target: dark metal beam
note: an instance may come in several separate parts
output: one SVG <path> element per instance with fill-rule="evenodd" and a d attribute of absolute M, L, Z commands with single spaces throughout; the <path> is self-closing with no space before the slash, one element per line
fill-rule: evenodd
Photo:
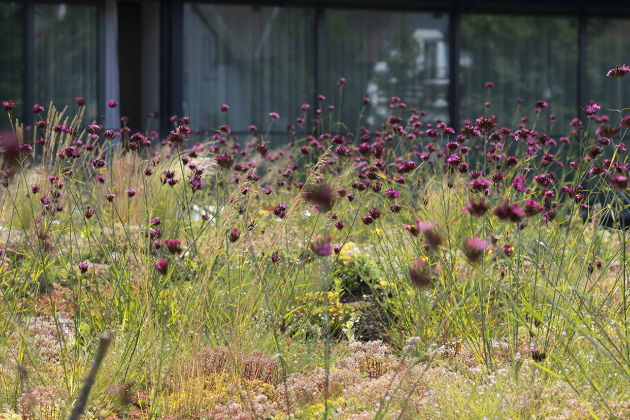
<path fill-rule="evenodd" d="M 104 2 L 98 6 L 97 13 L 97 41 L 98 45 L 97 56 L 97 106 L 98 118 L 97 123 L 102 123 L 100 117 L 105 114 L 106 101 L 109 99 L 106 96 L 106 8 Z"/>
<path fill-rule="evenodd" d="M 449 21 L 449 75 L 450 81 L 448 94 L 449 106 L 450 126 L 457 130 L 459 125 L 459 101 L 460 97 L 459 74 L 460 31 L 461 9 L 455 6 L 450 12 Z"/>
<path fill-rule="evenodd" d="M 315 109 L 318 107 L 318 103 L 317 96 L 322 93 L 323 85 L 324 87 L 323 76 L 323 64 L 325 46 L 325 42 L 324 38 L 325 34 L 324 27 L 324 10 L 322 7 L 318 7 L 315 13 L 314 38 L 315 42 L 314 55 L 315 62 L 314 63 L 314 70 L 315 72 L 314 77 L 315 89 L 313 101 L 313 105 Z"/>
<path fill-rule="evenodd" d="M 585 12 L 590 16 L 609 16 L 613 17 L 630 16 L 630 2 L 622 3 L 611 0 L 601 0 L 596 3 L 584 0 L 386 0 L 246 0 L 196 0 L 201 2 L 230 5 L 242 5 L 263 6 L 333 8 L 393 11 L 440 11 L 447 12 L 454 7 L 464 8 L 466 13 L 501 14 L 558 15 L 577 15 Z"/>
<path fill-rule="evenodd" d="M 34 90 L 33 88 L 35 80 L 34 61 L 35 57 L 34 48 L 34 3 L 30 0 L 25 0 L 23 3 L 22 27 L 23 45 L 23 78 L 22 82 L 23 86 L 23 105 L 22 103 L 23 113 L 22 121 L 25 125 L 32 125 L 34 120 L 34 115 L 31 108 L 34 104 Z"/>
<path fill-rule="evenodd" d="M 587 54 L 586 50 L 587 42 L 587 17 L 581 14 L 578 18 L 578 58 L 577 99 L 578 103 L 576 109 L 577 116 L 579 114 L 581 105 L 586 104 L 587 86 L 587 73 L 586 69 L 587 61 Z"/>
<path fill-rule="evenodd" d="M 171 129 L 170 117 L 175 114 L 181 117 L 183 102 L 183 26 L 183 8 L 184 4 L 182 0 L 161 0 L 160 33 L 160 114 L 159 118 L 161 130 Z"/>

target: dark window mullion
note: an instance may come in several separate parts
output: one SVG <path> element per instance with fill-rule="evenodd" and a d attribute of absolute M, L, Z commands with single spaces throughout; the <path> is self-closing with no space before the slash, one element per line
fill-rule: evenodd
<path fill-rule="evenodd" d="M 106 105 L 106 101 L 110 98 L 106 98 L 106 82 L 107 78 L 106 69 L 106 17 L 106 8 L 104 3 L 98 5 L 97 14 L 97 43 L 98 47 L 97 54 L 97 105 L 98 117 L 97 121 L 101 121 L 100 116 L 105 115 Z"/>
<path fill-rule="evenodd" d="M 450 12 L 449 27 L 449 77 L 450 81 L 449 86 L 449 108 L 450 126 L 457 130 L 459 124 L 459 101 L 460 97 L 459 74 L 460 42 L 460 24 L 461 12 L 459 8 L 452 8 Z"/>
<path fill-rule="evenodd" d="M 578 103 L 576 107 L 576 114 L 579 115 L 580 105 L 586 103 L 585 97 L 587 93 L 587 71 L 586 67 L 587 59 L 587 19 L 585 15 L 580 15 L 578 18 L 578 57 L 577 98 Z"/>
<path fill-rule="evenodd" d="M 22 28 L 23 34 L 23 77 L 22 81 L 23 85 L 23 102 L 22 106 L 23 112 L 23 118 L 22 120 L 25 125 L 33 125 L 33 112 L 31 112 L 31 108 L 34 103 L 34 91 L 33 87 L 35 81 L 34 62 L 34 5 L 32 0 L 25 0 L 22 7 L 22 13 L 23 23 Z"/>

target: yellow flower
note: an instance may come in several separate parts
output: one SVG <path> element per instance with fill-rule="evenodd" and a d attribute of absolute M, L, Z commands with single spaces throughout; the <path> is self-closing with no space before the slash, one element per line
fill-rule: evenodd
<path fill-rule="evenodd" d="M 262 209 L 261 208 L 258 212 L 259 215 L 263 215 L 267 214 L 267 210 Z"/>
<path fill-rule="evenodd" d="M 352 249 L 355 245 L 353 242 L 348 242 L 343 246 L 341 251 L 347 251 Z"/>
<path fill-rule="evenodd" d="M 375 235 L 380 236 L 382 234 L 382 230 L 380 228 L 376 228 L 374 231 L 374 233 Z"/>

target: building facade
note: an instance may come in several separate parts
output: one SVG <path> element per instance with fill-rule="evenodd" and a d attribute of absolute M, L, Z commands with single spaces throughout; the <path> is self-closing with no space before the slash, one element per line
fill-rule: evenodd
<path fill-rule="evenodd" d="M 301 103 L 311 104 L 310 114 L 319 107 L 326 116 L 332 104 L 346 125 L 356 124 L 365 97 L 370 98 L 362 124 L 378 128 L 390 112 L 390 98 L 397 95 L 406 105 L 426 111 L 429 118 L 443 120 L 455 126 L 484 114 L 486 102 L 490 102 L 490 112 L 511 123 L 515 116 L 519 97 L 530 111 L 532 102 L 539 99 L 549 102 L 557 120 L 554 134 L 563 135 L 571 119 L 579 115 L 579 106 L 593 99 L 606 110 L 619 108 L 619 97 L 630 99 L 630 86 L 605 77 L 606 71 L 617 64 L 630 64 L 630 3 L 567 1 L 457 1 L 370 0 L 198 1 L 166 0 L 156 1 L 38 1 L 0 2 L 0 99 L 19 102 L 21 110 L 16 115 L 27 124 L 34 122 L 31 105 L 74 106 L 74 96 L 86 98 L 87 120 L 98 120 L 103 114 L 108 128 L 117 128 L 121 116 L 128 116 L 131 129 L 169 129 L 171 115 L 188 116 L 194 129 L 212 130 L 227 121 L 234 134 L 245 133 L 252 124 L 263 130 L 271 111 L 281 114 L 272 136 L 285 136 L 282 127 L 303 116 Z M 121 106 L 111 111 L 104 103 L 115 98 Z M 337 84 L 340 77 L 347 79 L 341 98 Z M 229 103 L 231 112 L 224 116 L 218 106 Z M 483 85 L 490 80 L 495 86 L 489 90 Z M 7 119 L 0 119 L 0 128 L 8 125 Z M 148 122 L 149 112 L 156 116 Z"/>

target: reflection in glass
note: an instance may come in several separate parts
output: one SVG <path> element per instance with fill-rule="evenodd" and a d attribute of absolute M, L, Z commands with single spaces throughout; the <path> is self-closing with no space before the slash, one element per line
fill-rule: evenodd
<path fill-rule="evenodd" d="M 11 100 L 18 103 L 18 108 L 15 109 L 13 117 L 22 120 L 23 101 L 22 96 L 22 6 L 15 3 L 0 3 L 0 92 L 2 95 L 0 102 Z M 0 118 L 0 127 L 10 127 L 9 119 L 2 108 L 0 108 L 2 114 Z"/>
<path fill-rule="evenodd" d="M 184 96 L 183 113 L 191 119 L 191 127 L 207 130 L 215 130 L 226 121 L 232 130 L 245 131 L 253 123 L 264 133 L 270 122 L 269 112 L 277 112 L 281 118 L 274 123 L 274 130 L 281 130 L 290 122 L 295 124 L 295 118 L 301 115 L 300 105 L 304 102 L 311 102 L 314 95 L 314 10 L 306 8 L 294 8 L 234 6 L 188 3 L 184 7 Z M 228 104 L 231 110 L 223 116 L 220 111 L 220 104 Z"/>
<path fill-rule="evenodd" d="M 448 53 L 448 16 L 444 14 L 416 13 L 396 13 L 369 11 L 326 10 L 324 23 L 325 41 L 322 93 L 328 98 L 326 104 L 339 105 L 339 96 L 336 84 L 340 77 L 347 79 L 343 89 L 342 108 L 342 121 L 349 125 L 348 129 L 353 132 L 361 109 L 363 96 L 370 98 L 370 105 L 366 107 L 362 124 L 378 130 L 390 113 L 391 96 L 398 96 L 407 106 L 407 117 L 409 108 L 425 109 L 428 120 L 439 119 L 448 121 L 448 98 L 449 78 Z"/>
<path fill-rule="evenodd" d="M 93 6 L 85 6 L 61 4 L 35 4 L 34 9 L 35 19 L 34 23 L 35 63 L 34 97 L 36 102 L 45 107 L 47 112 L 51 100 L 59 111 L 68 105 L 69 111 L 65 114 L 71 118 L 78 109 L 74 97 L 79 96 L 86 98 L 84 123 L 91 122 L 97 118 L 97 8 Z"/>
<path fill-rule="evenodd" d="M 609 115 L 611 123 L 618 123 L 619 113 L 609 109 L 620 109 L 619 102 L 621 96 L 621 109 L 630 107 L 630 84 L 626 83 L 628 75 L 625 79 L 616 79 L 612 77 L 605 77 L 606 73 L 617 65 L 625 64 L 630 65 L 630 20 L 612 19 L 596 19 L 587 19 L 587 48 L 586 71 L 587 79 L 586 100 L 593 100 L 602 107 L 598 115 Z"/>
<path fill-rule="evenodd" d="M 529 117 L 530 123 L 535 119 L 533 101 L 541 99 L 549 103 L 551 107 L 541 113 L 541 119 L 536 128 L 542 133 L 549 133 L 549 113 L 555 113 L 557 121 L 553 133 L 562 136 L 569 130 L 568 123 L 577 115 L 578 31 L 576 18 L 521 17 L 497 15 L 463 15 L 461 23 L 460 79 L 461 98 L 459 115 L 461 119 L 473 120 L 483 115 L 497 115 L 499 126 L 513 126 L 519 123 L 521 117 Z M 486 82 L 492 82 L 496 85 L 491 90 L 488 100 L 488 89 L 484 86 Z M 520 110 L 516 115 L 518 97 L 525 99 Z M 491 104 L 489 110 L 485 109 L 484 103 L 489 100 Z"/>

